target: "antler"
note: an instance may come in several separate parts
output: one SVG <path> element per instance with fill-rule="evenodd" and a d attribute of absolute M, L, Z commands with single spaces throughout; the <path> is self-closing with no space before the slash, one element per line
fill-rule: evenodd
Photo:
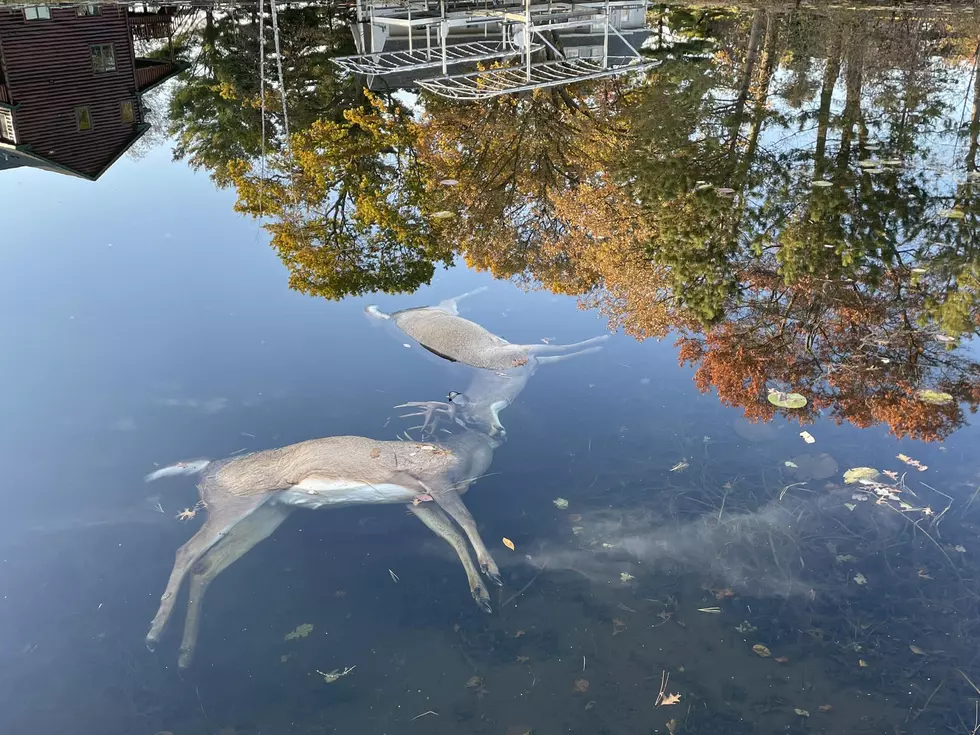
<path fill-rule="evenodd" d="M 422 436 L 434 434 L 437 426 L 439 414 L 447 415 L 451 421 L 456 421 L 456 405 L 450 402 L 430 401 L 421 401 L 419 402 L 409 402 L 395 406 L 395 408 L 420 408 L 422 411 L 401 415 L 402 418 L 417 416 L 424 416 L 423 424 L 416 428 L 421 428 Z"/>

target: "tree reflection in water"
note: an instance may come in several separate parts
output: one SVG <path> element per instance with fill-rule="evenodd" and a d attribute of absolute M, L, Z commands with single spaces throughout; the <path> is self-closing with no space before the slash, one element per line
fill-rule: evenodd
<path fill-rule="evenodd" d="M 980 23 L 969 15 L 920 10 L 663 10 L 653 14 L 654 44 L 666 63 L 646 75 L 475 103 L 364 92 L 354 78 L 337 76 L 325 56 L 350 52 L 344 11 L 314 7 L 282 10 L 284 55 L 290 62 L 285 88 L 294 132 L 286 141 L 276 99 L 268 101 L 268 159 L 261 161 L 257 71 L 258 19 L 209 18 L 200 31 L 200 53 L 173 100 L 172 127 L 180 142 L 176 153 L 238 191 L 238 210 L 261 218 L 298 291 L 333 299 L 375 290 L 410 291 L 430 281 L 436 267 L 461 256 L 470 266 L 558 293 L 574 295 L 634 338 L 676 336 L 680 361 L 695 366 L 697 385 L 754 419 L 768 420 L 779 410 L 765 400 L 768 387 L 785 384 L 811 398 L 807 409 L 793 414 L 805 424 L 819 411 L 858 426 L 887 425 L 895 436 L 940 441 L 980 404 L 980 365 L 956 343 L 980 328 L 976 177 L 980 114 L 976 39 Z M 948 391 L 957 401 L 939 407 L 915 399 L 921 387 Z"/>

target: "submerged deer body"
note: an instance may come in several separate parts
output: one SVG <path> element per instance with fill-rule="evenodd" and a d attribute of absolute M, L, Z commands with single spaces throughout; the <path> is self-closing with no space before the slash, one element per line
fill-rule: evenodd
<path fill-rule="evenodd" d="M 429 351 L 446 359 L 479 368 L 499 371 L 521 366 L 534 356 L 565 353 L 595 345 L 607 339 L 605 335 L 574 344 L 562 345 L 533 344 L 527 345 L 513 344 L 487 330 L 483 327 L 458 315 L 457 302 L 486 289 L 481 288 L 435 305 L 397 311 L 390 314 L 383 313 L 375 306 L 368 306 L 365 311 L 373 318 L 389 320 Z"/>
<path fill-rule="evenodd" d="M 412 513 L 453 548 L 463 566 L 474 600 L 489 613 L 489 595 L 469 551 L 474 550 L 480 570 L 497 584 L 501 584 L 499 572 L 460 496 L 489 469 L 494 452 L 506 435 L 498 414 L 515 400 L 539 366 L 601 350 L 595 346 L 569 353 L 574 347 L 592 344 L 598 340 L 556 348 L 567 354 L 541 355 L 536 346 L 509 345 L 472 322 L 455 317 L 456 325 L 449 330 L 458 337 L 460 322 L 473 327 L 505 345 L 527 351 L 516 364 L 503 365 L 499 370 L 478 370 L 463 393 L 452 393 L 448 402 L 414 402 L 401 405 L 423 409 L 422 436 L 432 432 L 441 415 L 449 416 L 460 431 L 439 442 L 382 441 L 352 436 L 328 437 L 217 461 L 198 460 L 164 467 L 147 476 L 147 481 L 173 475 L 201 474 L 198 489 L 208 517 L 196 534 L 177 551 L 175 564 L 145 642 L 151 650 L 156 646 L 172 613 L 184 577 L 190 576 L 188 606 L 178 663 L 182 668 L 190 665 L 196 646 L 204 595 L 211 581 L 260 542 L 271 535 L 296 507 L 316 509 L 351 505 L 406 504 Z"/>
<path fill-rule="evenodd" d="M 152 651 L 164 631 L 185 576 L 191 574 L 190 595 L 179 664 L 184 668 L 190 664 L 196 643 L 203 594 L 212 579 L 276 529 L 295 507 L 316 508 L 355 505 L 406 503 L 415 515 L 454 548 L 463 564 L 474 600 L 489 612 L 489 595 L 470 557 L 467 540 L 475 552 L 481 571 L 500 585 L 499 571 L 477 530 L 476 524 L 460 497 L 474 480 L 486 473 L 498 441 L 479 431 L 466 431 L 439 442 L 379 441 L 361 437 L 347 436 L 323 438 L 225 460 L 176 465 L 153 473 L 148 479 L 174 474 L 202 472 L 198 488 L 208 518 L 194 536 L 177 551 L 175 564 L 146 640 Z"/>

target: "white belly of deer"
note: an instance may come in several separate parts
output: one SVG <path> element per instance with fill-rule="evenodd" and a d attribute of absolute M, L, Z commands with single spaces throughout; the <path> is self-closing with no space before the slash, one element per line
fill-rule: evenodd
<path fill-rule="evenodd" d="M 303 481 L 280 494 L 277 501 L 284 504 L 314 509 L 326 506 L 340 506 L 397 503 L 410 502 L 419 492 L 397 484 L 370 484 L 355 480 L 329 480 L 312 478 Z"/>

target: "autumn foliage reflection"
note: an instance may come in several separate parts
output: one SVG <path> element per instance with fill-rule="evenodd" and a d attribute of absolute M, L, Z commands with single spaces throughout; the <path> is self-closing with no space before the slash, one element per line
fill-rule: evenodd
<path fill-rule="evenodd" d="M 860 10 L 755 9 L 655 10 L 653 48 L 665 62 L 642 78 L 626 78 L 463 105 L 425 96 L 412 106 L 403 97 L 363 94 L 331 70 L 318 70 L 337 103 L 331 114 L 297 114 L 293 134 L 276 125 L 265 162 L 255 156 L 255 129 L 214 168 L 237 188 L 239 210 L 261 219 L 297 290 L 333 299 L 374 290 L 409 291 L 429 281 L 436 267 L 460 257 L 473 267 L 578 299 L 636 339 L 672 337 L 678 341 L 680 362 L 694 366 L 697 386 L 760 421 L 780 410 L 764 400 L 770 387 L 791 388 L 811 399 L 806 409 L 792 414 L 805 423 L 819 412 L 858 426 L 886 425 L 895 436 L 940 441 L 980 405 L 980 366 L 958 344 L 980 330 L 980 204 L 977 200 L 980 103 L 976 42 L 979 20 L 938 10 Z M 955 400 L 947 405 L 926 404 L 915 397 L 922 387 L 948 392 Z M 195 125 L 186 125 L 182 146 L 195 151 Z M 973 100 L 968 121 L 959 124 L 963 97 Z"/>

